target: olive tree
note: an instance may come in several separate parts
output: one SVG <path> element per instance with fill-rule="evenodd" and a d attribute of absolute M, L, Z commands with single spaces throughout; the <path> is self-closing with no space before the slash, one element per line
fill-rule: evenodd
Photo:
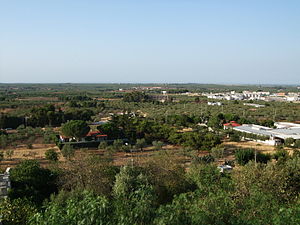
<path fill-rule="evenodd" d="M 53 162 L 58 161 L 59 157 L 57 152 L 53 149 L 48 149 L 45 153 L 45 158 L 48 160 L 53 161 L 55 161 Z"/>
<path fill-rule="evenodd" d="M 69 159 L 70 159 L 75 155 L 75 151 L 73 147 L 69 144 L 65 144 L 61 150 L 62 155 L 66 158 Z"/>

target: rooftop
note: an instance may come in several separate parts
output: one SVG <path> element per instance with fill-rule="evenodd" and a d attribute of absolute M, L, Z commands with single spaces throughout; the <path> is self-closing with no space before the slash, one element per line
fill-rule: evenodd
<path fill-rule="evenodd" d="M 264 136 L 275 137 L 283 139 L 291 138 L 296 139 L 300 139 L 300 126 L 294 125 L 296 126 L 292 126 L 292 125 L 290 122 L 287 127 L 275 128 L 274 129 L 272 128 L 262 126 L 251 124 L 244 124 L 241 126 L 236 127 L 233 129 L 242 132 L 251 133 Z"/>

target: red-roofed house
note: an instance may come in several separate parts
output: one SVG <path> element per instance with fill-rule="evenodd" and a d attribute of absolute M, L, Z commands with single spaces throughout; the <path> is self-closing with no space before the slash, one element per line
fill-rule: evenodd
<path fill-rule="evenodd" d="M 91 141 L 100 141 L 105 140 L 107 139 L 107 135 L 103 134 L 99 131 L 90 131 L 85 137 L 81 138 L 80 142 Z M 75 141 L 75 138 L 71 137 L 67 137 L 62 135 L 60 135 L 60 140 L 63 142 L 70 142 Z"/>
<path fill-rule="evenodd" d="M 241 126 L 240 124 L 239 124 L 235 121 L 231 121 L 228 123 L 226 123 L 222 126 L 224 126 L 224 129 L 232 129 L 230 128 Z"/>

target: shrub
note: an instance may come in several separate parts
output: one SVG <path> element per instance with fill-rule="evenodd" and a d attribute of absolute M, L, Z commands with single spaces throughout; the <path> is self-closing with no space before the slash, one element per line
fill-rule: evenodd
<path fill-rule="evenodd" d="M 214 147 L 216 148 L 212 148 L 211 153 L 212 156 L 217 159 L 223 158 L 224 154 L 224 148 L 220 147 Z"/>
<path fill-rule="evenodd" d="M 58 159 L 59 157 L 57 152 L 53 149 L 48 149 L 45 153 L 45 157 L 47 160 L 54 161 L 58 161 Z"/>
<path fill-rule="evenodd" d="M 202 156 L 200 157 L 198 156 L 194 157 L 192 163 L 195 164 L 200 164 L 198 163 L 203 164 L 201 163 L 208 164 L 214 162 L 214 160 L 215 160 L 213 156 L 209 154 L 209 155 Z"/>
<path fill-rule="evenodd" d="M 163 142 L 159 141 L 153 141 L 152 144 L 155 148 L 157 150 L 161 150 L 163 145 Z"/>
<path fill-rule="evenodd" d="M 103 141 L 99 143 L 98 148 L 99 149 L 106 149 L 108 145 L 106 141 Z"/>
<path fill-rule="evenodd" d="M 4 158 L 4 153 L 2 152 L 0 152 L 0 160 L 1 162 Z"/>
<path fill-rule="evenodd" d="M 272 158 L 270 154 L 266 154 L 258 152 L 256 156 L 256 161 L 260 163 L 266 163 L 272 159 L 270 158 Z"/>
<path fill-rule="evenodd" d="M 273 157 L 275 160 L 279 160 L 281 158 L 287 158 L 288 156 L 288 152 L 286 150 L 281 149 L 277 150 L 273 155 Z"/>
<path fill-rule="evenodd" d="M 0 224 L 13 225 L 17 225 L 28 224 L 29 219 L 36 213 L 37 213 L 37 210 L 33 203 L 25 199 L 21 199 L 21 198 L 13 200 L 11 200 L 8 198 L 0 202 L 0 209 L 1 215 L 0 220 Z"/>
<path fill-rule="evenodd" d="M 238 164 L 243 165 L 247 164 L 250 160 L 253 160 L 255 156 L 254 151 L 253 149 L 240 149 L 235 151 L 235 158 L 238 163 Z"/>
<path fill-rule="evenodd" d="M 66 158 L 69 159 L 73 157 L 75 153 L 75 151 L 73 147 L 69 144 L 65 144 L 61 150 L 62 155 Z"/>
<path fill-rule="evenodd" d="M 11 159 L 12 155 L 13 157 L 14 151 L 15 150 L 9 149 L 10 150 L 6 150 L 6 153 L 5 151 L 7 158 Z"/>
<path fill-rule="evenodd" d="M 296 148 L 300 148 L 300 140 L 296 140 L 294 144 L 295 149 Z"/>
<path fill-rule="evenodd" d="M 241 136 L 237 133 L 233 133 L 235 134 L 230 135 L 230 141 L 237 142 L 239 142 L 241 140 Z"/>
<path fill-rule="evenodd" d="M 286 140 L 285 138 L 284 145 L 288 147 L 292 147 L 294 144 L 294 139 L 292 138 L 287 138 Z"/>
<path fill-rule="evenodd" d="M 12 199 L 22 198 L 26 198 L 37 204 L 40 204 L 53 193 L 57 191 L 56 181 L 57 173 L 48 169 L 41 167 L 39 163 L 35 160 L 24 160 L 11 170 L 10 175 L 12 188 L 9 193 L 9 198 Z"/>
<path fill-rule="evenodd" d="M 121 150 L 121 148 L 123 144 L 123 140 L 119 139 L 115 140 L 114 139 L 113 146 L 114 150 Z"/>
<path fill-rule="evenodd" d="M 137 139 L 135 147 L 136 146 L 138 149 L 139 147 L 142 152 L 144 150 L 142 149 L 146 146 L 146 142 L 144 138 L 140 139 Z"/>

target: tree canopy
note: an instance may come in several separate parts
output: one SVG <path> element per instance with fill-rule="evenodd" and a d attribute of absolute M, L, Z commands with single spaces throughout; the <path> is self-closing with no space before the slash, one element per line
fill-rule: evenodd
<path fill-rule="evenodd" d="M 90 128 L 85 121 L 77 120 L 71 120 L 62 126 L 61 130 L 64 135 L 70 137 L 74 137 L 77 139 L 79 139 L 83 137 L 89 132 Z"/>

